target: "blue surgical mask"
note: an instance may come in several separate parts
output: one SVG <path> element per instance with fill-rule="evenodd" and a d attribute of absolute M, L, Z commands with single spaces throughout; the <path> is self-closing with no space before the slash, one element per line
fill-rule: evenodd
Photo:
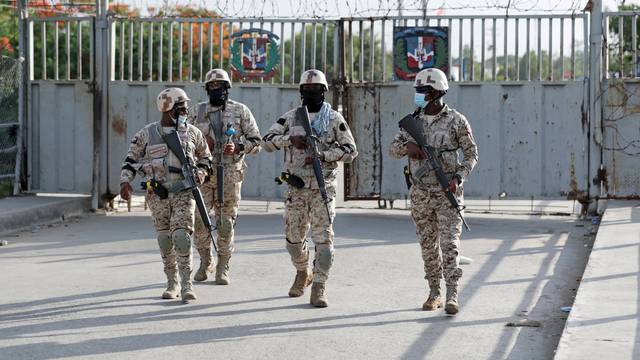
<path fill-rule="evenodd" d="M 186 124 L 188 117 L 187 115 L 179 115 L 178 118 L 178 123 L 181 124 Z"/>
<path fill-rule="evenodd" d="M 415 93 L 414 97 L 414 101 L 415 105 L 421 108 L 425 108 L 427 104 L 427 102 L 425 98 L 425 94 L 417 93 Z"/>

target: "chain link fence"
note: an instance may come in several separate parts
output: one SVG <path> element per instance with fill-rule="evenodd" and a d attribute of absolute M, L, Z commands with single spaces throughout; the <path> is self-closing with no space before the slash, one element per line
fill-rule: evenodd
<path fill-rule="evenodd" d="M 12 193 L 14 179 L 15 175 L 17 152 L 17 142 L 19 134 L 19 121 L 18 117 L 19 101 L 19 83 L 21 80 L 21 62 L 16 59 L 4 56 L 0 56 L 0 197 L 8 196 Z"/>

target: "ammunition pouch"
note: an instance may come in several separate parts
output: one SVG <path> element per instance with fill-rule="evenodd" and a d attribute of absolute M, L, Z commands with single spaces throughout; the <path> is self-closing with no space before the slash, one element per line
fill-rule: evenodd
<path fill-rule="evenodd" d="M 288 171 L 284 172 L 282 172 L 280 176 L 279 176 L 274 179 L 277 184 L 281 185 L 285 182 L 294 187 L 299 189 L 304 188 L 305 184 L 304 180 L 296 175 L 292 174 Z"/>
<path fill-rule="evenodd" d="M 169 190 L 160 183 L 154 178 L 152 178 L 146 182 L 142 182 L 141 185 L 143 190 L 145 190 L 152 189 L 153 191 L 160 199 L 164 199 L 168 198 L 169 194 Z"/>

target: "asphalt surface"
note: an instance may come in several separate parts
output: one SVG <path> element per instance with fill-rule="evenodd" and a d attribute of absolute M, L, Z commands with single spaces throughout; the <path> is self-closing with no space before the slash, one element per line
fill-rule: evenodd
<path fill-rule="evenodd" d="M 159 299 L 166 283 L 150 217 L 138 206 L 133 213 L 94 214 L 4 237 L 10 245 L 0 247 L 0 271 L 4 293 L 0 301 L 0 359 L 156 359 L 170 356 L 182 359 L 505 359 L 552 359 L 568 314 L 559 308 L 572 305 L 595 233 L 592 223 L 565 216 L 466 214 L 473 232 L 463 234 L 461 254 L 474 260 L 464 267 L 460 296 L 461 312 L 455 317 L 446 316 L 443 311 L 423 312 L 420 307 L 428 295 L 415 230 L 406 210 L 341 209 L 335 222 L 335 262 L 327 288 L 329 308 L 319 309 L 309 306 L 309 290 L 300 299 L 286 296 L 295 274 L 284 245 L 282 210 L 277 206 L 243 206 L 236 231 L 236 252 L 231 260 L 231 286 L 220 286 L 207 282 L 195 285 L 198 301 L 184 306 L 180 301 Z M 509 322 L 537 327 L 505 326 Z"/>

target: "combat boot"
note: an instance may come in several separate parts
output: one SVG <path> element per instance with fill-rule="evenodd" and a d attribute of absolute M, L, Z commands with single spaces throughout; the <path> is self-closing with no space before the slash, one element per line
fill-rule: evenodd
<path fill-rule="evenodd" d="M 328 304 L 325 293 L 325 283 L 320 283 L 314 282 L 312 286 L 310 299 L 310 303 L 314 306 L 323 308 L 328 306 Z"/>
<path fill-rule="evenodd" d="M 195 292 L 194 292 L 192 283 L 190 277 L 191 273 L 190 269 L 180 269 L 181 283 L 181 295 L 183 303 L 187 303 L 190 301 L 197 299 Z"/>
<path fill-rule="evenodd" d="M 291 297 L 298 297 L 302 296 L 304 292 L 304 288 L 310 285 L 312 281 L 312 272 L 308 268 L 302 271 L 297 271 L 296 276 L 294 282 L 289 291 L 288 295 Z"/>
<path fill-rule="evenodd" d="M 228 273 L 229 269 L 229 265 L 230 255 L 218 255 L 218 263 L 216 266 L 216 271 L 215 280 L 216 284 L 221 285 L 227 285 L 231 282 Z"/>
<path fill-rule="evenodd" d="M 214 269 L 212 258 L 211 250 L 209 249 L 204 251 L 200 252 L 201 259 L 199 268 L 194 276 L 194 281 L 200 282 L 208 279 L 208 274 L 212 273 Z"/>
<path fill-rule="evenodd" d="M 422 309 L 426 311 L 432 311 L 442 307 L 443 304 L 441 294 L 440 287 L 432 286 L 434 287 L 430 287 L 430 291 L 428 299 L 423 303 Z"/>
<path fill-rule="evenodd" d="M 177 298 L 180 294 L 180 288 L 178 276 L 177 271 L 173 270 L 172 272 L 167 272 L 167 289 L 163 292 L 162 297 L 164 299 L 172 299 Z"/>
<path fill-rule="evenodd" d="M 446 297 L 445 312 L 450 315 L 454 315 L 458 313 L 459 309 L 459 307 L 457 295 L 458 295 L 457 290 L 457 286 L 453 286 L 447 285 L 447 292 Z"/>

